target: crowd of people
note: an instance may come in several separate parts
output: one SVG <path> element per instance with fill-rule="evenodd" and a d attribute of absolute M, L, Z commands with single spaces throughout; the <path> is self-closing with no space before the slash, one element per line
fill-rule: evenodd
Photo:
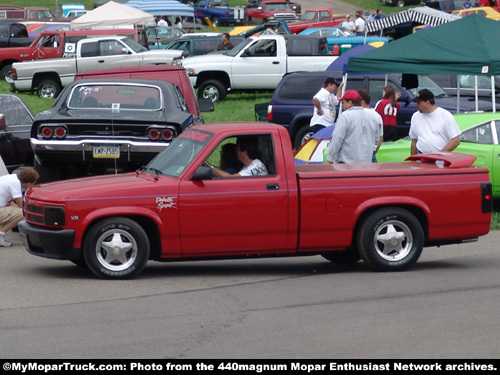
<path fill-rule="evenodd" d="M 371 10 L 369 16 L 365 19 L 363 10 L 359 10 L 355 12 L 355 20 L 353 21 L 350 14 L 347 14 L 345 21 L 341 25 L 344 30 L 351 32 L 357 36 L 361 36 L 365 34 L 366 27 L 366 23 L 374 21 L 382 18 L 382 11 L 379 9 L 375 10 Z"/>

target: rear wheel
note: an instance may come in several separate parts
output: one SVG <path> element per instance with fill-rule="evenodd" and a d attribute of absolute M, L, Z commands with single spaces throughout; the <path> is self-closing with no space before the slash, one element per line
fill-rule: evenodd
<path fill-rule="evenodd" d="M 60 84 L 55 81 L 56 80 L 49 79 L 47 79 L 40 82 L 37 87 L 37 91 L 38 95 L 42 98 L 56 98 L 59 94 L 61 90 Z"/>
<path fill-rule="evenodd" d="M 101 221 L 95 224 L 89 231 L 84 243 L 84 254 L 85 260 L 90 269 L 98 276 L 102 278 L 113 279 L 117 279 L 130 278 L 140 273 L 145 266 L 148 260 L 150 251 L 150 244 L 146 233 L 142 227 L 133 220 L 123 217 L 113 217 Z"/>
<path fill-rule="evenodd" d="M 220 22 L 220 18 L 217 16 L 213 16 L 211 20 L 211 21 L 214 27 L 215 25 L 215 27 L 219 26 Z"/>
<path fill-rule="evenodd" d="M 206 98 L 212 100 L 213 103 L 224 100 L 227 94 L 226 88 L 224 86 L 220 81 L 216 80 L 207 80 L 201 84 L 198 90 L 198 98 Z"/>
<path fill-rule="evenodd" d="M 399 8 L 400 7 L 404 7 L 405 5 L 405 1 L 403 0 L 398 0 L 397 4 Z"/>
<path fill-rule="evenodd" d="M 308 125 L 303 125 L 297 132 L 295 136 L 294 143 L 294 147 L 296 151 L 303 144 L 309 140 L 309 139 L 314 133 L 313 129 Z"/>
<path fill-rule="evenodd" d="M 357 247 L 361 257 L 367 265 L 380 271 L 402 271 L 413 265 L 419 258 L 423 249 L 424 243 L 424 234 L 422 226 L 416 217 L 407 210 L 395 207 L 388 207 L 374 212 L 364 219 L 360 227 L 357 238 Z"/>

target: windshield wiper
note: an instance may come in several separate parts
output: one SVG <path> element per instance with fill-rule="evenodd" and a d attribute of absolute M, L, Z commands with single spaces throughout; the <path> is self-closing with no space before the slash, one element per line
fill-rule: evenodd
<path fill-rule="evenodd" d="M 146 166 L 143 166 L 136 170 L 137 175 L 138 174 L 142 171 L 150 171 L 153 173 L 155 180 L 158 180 L 158 173 L 159 175 L 163 175 L 165 174 L 161 171 L 157 169 Z"/>

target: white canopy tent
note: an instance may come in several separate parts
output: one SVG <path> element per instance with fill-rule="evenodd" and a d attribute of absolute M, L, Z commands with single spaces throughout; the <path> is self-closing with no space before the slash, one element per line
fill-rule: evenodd
<path fill-rule="evenodd" d="M 124 4 L 117 3 L 113 1 L 109 1 L 103 5 L 98 7 L 82 16 L 71 21 L 70 28 L 73 29 L 109 26 L 138 25 L 147 25 L 156 23 L 153 15 Z"/>

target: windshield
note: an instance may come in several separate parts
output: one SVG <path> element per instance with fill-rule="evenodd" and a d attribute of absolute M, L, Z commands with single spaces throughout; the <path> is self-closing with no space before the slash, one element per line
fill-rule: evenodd
<path fill-rule="evenodd" d="M 248 38 L 243 41 L 230 50 L 228 50 L 225 54 L 233 57 L 235 56 L 243 49 L 249 44 L 254 42 L 254 39 L 250 38 Z"/>
<path fill-rule="evenodd" d="M 133 40 L 129 38 L 124 38 L 120 40 L 125 44 L 131 49 L 135 52 L 138 53 L 147 51 L 147 49 L 138 43 Z"/>
<path fill-rule="evenodd" d="M 409 90 L 413 95 L 416 95 L 419 91 L 423 89 L 427 89 L 431 91 L 434 95 L 436 97 L 444 97 L 448 96 L 444 90 L 439 86 L 430 78 L 426 76 L 422 75 L 418 75 L 418 82 L 419 86 L 417 88 L 413 88 Z"/>
<path fill-rule="evenodd" d="M 178 177 L 205 146 L 213 136 L 212 133 L 196 130 L 188 129 L 184 131 L 176 138 L 159 154 L 147 165 L 147 169 L 152 170 L 161 175 L 164 175 L 172 177 Z"/>

